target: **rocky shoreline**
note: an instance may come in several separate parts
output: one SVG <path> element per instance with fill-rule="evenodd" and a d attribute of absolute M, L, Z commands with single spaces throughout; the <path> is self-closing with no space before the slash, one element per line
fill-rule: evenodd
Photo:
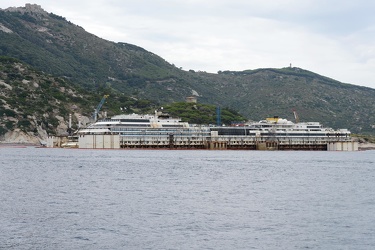
<path fill-rule="evenodd" d="M 360 151 L 371 150 L 375 150 L 375 144 L 373 143 L 359 143 L 359 146 L 358 147 Z"/>
<path fill-rule="evenodd" d="M 41 138 L 37 136 L 30 132 L 29 133 L 25 133 L 25 132 L 19 129 L 15 129 L 14 131 L 7 132 L 5 135 L 0 138 L 0 145 L 39 145 L 43 144 L 43 143 L 47 137 L 47 133 L 43 133 L 45 138 Z"/>

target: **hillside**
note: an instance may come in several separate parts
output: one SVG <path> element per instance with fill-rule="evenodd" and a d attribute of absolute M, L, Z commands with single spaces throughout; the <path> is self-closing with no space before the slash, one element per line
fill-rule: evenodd
<path fill-rule="evenodd" d="M 83 126 L 92 121 L 93 111 L 104 94 L 110 94 L 102 109 L 110 116 L 120 113 L 121 107 L 125 113 L 152 113 L 161 106 L 148 100 L 125 96 L 107 87 L 101 87 L 95 92 L 88 91 L 64 78 L 57 77 L 38 71 L 16 59 L 0 56 L 0 142 L 8 142 L 39 143 L 46 139 L 47 135 L 67 135 L 69 114 L 72 114 L 72 129 L 78 129 L 78 119 Z M 164 110 L 172 115 L 179 116 L 177 110 L 184 110 L 182 120 L 193 123 L 201 122 L 206 123 L 216 123 L 215 106 L 190 103 L 173 103 L 164 106 Z M 232 121 L 246 119 L 235 112 L 223 109 L 222 121 L 227 124 Z M 103 117 L 103 112 L 99 112 L 100 117 Z"/>
<path fill-rule="evenodd" d="M 221 71 L 216 74 L 180 70 L 157 55 L 135 45 L 107 41 L 87 32 L 83 28 L 68 22 L 65 18 L 43 10 L 39 5 L 28 5 L 24 7 L 0 10 L 0 54 L 18 59 L 43 72 L 69 80 L 67 84 L 74 84 L 98 95 L 93 99 L 100 98 L 100 91 L 104 88 L 119 96 L 147 100 L 153 103 L 164 103 L 181 102 L 189 95 L 197 95 L 199 103 L 217 105 L 235 110 L 250 119 L 257 120 L 276 115 L 293 120 L 292 110 L 296 109 L 302 121 L 319 121 L 328 126 L 335 128 L 349 128 L 353 133 L 375 134 L 374 130 L 371 126 L 375 123 L 375 89 L 342 83 L 306 70 L 298 68 L 268 69 L 247 70 L 239 72 Z"/>
<path fill-rule="evenodd" d="M 92 121 L 92 115 L 94 109 L 104 94 L 111 94 L 111 89 L 103 87 L 99 88 L 96 92 L 90 92 L 64 78 L 57 77 L 38 71 L 16 59 L 0 56 L 0 141 L 31 142 L 38 143 L 38 139 L 45 139 L 48 134 L 57 135 L 62 135 L 67 134 L 68 116 L 72 113 L 73 128 L 77 128 L 78 120 L 79 116 L 83 126 Z M 145 112 L 157 105 L 146 100 L 139 100 L 121 95 L 112 94 L 111 98 L 111 102 L 105 104 L 104 109 L 111 115 L 117 114 L 121 107 L 128 106 L 128 112 Z"/>
<path fill-rule="evenodd" d="M 78 94 L 75 88 L 67 84 L 64 80 L 36 71 L 16 60 L 11 58 L 0 57 L 0 95 L 1 99 L 0 108 L 1 119 L 0 122 L 0 141 L 4 140 L 6 136 L 10 141 L 21 142 L 32 142 L 37 143 L 34 137 L 46 138 L 47 134 L 51 133 L 55 134 L 55 130 L 63 130 L 59 132 L 66 132 L 67 127 L 63 117 L 69 115 L 69 110 L 73 110 L 79 113 L 82 111 L 78 106 L 71 106 L 71 103 L 82 103 L 83 98 L 89 98 L 88 96 L 84 96 L 80 93 Z"/>

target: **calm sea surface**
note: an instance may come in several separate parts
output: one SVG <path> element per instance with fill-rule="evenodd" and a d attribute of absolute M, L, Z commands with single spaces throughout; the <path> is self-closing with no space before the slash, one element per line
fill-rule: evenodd
<path fill-rule="evenodd" d="M 25 148 L 0 148 L 0 249 L 375 249 L 375 151 L 353 152 L 277 152 L 253 151 L 113 150 L 46 149 L 29 147 Z"/>

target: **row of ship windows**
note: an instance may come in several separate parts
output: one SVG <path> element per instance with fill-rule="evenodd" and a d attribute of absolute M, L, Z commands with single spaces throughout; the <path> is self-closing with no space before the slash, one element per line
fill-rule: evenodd
<path fill-rule="evenodd" d="M 139 131 L 134 131 L 133 133 L 129 133 L 129 131 L 125 133 L 121 133 L 122 135 L 127 136 L 164 136 L 168 135 L 181 136 L 204 137 L 208 137 L 212 136 L 208 133 L 171 133 L 167 131 L 164 131 L 164 133 L 160 131 L 158 132 L 154 132 L 148 131 L 144 133 L 140 133 Z M 274 137 L 272 136 L 279 137 L 346 137 L 349 135 L 345 134 L 296 134 L 298 133 L 292 134 L 272 134 L 262 133 L 261 136 L 268 137 Z M 225 134 L 220 134 L 220 136 L 241 136 L 242 135 Z M 251 133 L 247 135 L 245 136 L 252 136 L 256 137 L 256 133 Z"/>
<path fill-rule="evenodd" d="M 151 127 L 150 124 L 109 124 L 105 126 L 101 125 L 102 126 L 95 126 L 98 127 L 104 127 L 102 128 L 111 127 Z M 163 123 L 162 127 L 177 127 L 179 128 L 184 126 L 182 125 L 165 124 L 164 124 Z"/>
<path fill-rule="evenodd" d="M 332 136 L 332 137 L 336 136 L 340 137 L 344 136 L 348 136 L 348 134 L 342 133 L 289 133 L 285 132 L 287 133 L 260 133 L 261 136 L 303 136 L 324 136 L 322 137 L 328 136 L 328 137 Z M 249 132 L 245 134 L 246 133 L 238 133 L 240 131 L 236 131 L 237 133 L 231 133 L 230 131 L 226 132 L 222 131 L 219 131 L 219 135 L 229 135 L 227 136 L 234 135 L 243 135 L 256 136 L 257 134 L 258 133 Z"/>
<path fill-rule="evenodd" d="M 276 126 L 272 125 L 265 125 L 261 124 L 263 125 L 254 125 L 255 129 L 264 128 L 272 128 Z M 308 129 L 320 129 L 323 127 L 320 125 L 309 125 L 305 127 Z M 291 128 L 294 126 L 292 125 L 278 125 L 277 128 Z M 306 126 L 297 126 L 297 128 L 303 128 Z"/>
<path fill-rule="evenodd" d="M 334 136 L 347 136 L 347 134 L 333 133 L 335 134 L 319 133 L 303 133 L 305 134 L 299 133 L 274 133 L 276 134 L 268 133 L 261 133 L 262 136 L 268 136 L 272 135 L 281 136 L 315 136 L 329 136 L 327 137 Z M 250 135 L 257 135 L 254 133 L 250 133 Z"/>
<path fill-rule="evenodd" d="M 146 123 L 150 123 L 150 120 L 148 119 L 121 119 L 117 120 L 111 120 L 109 121 L 113 121 L 128 122 L 135 122 Z M 169 122 L 168 120 L 165 122 Z M 160 122 L 160 120 L 157 121 Z"/>

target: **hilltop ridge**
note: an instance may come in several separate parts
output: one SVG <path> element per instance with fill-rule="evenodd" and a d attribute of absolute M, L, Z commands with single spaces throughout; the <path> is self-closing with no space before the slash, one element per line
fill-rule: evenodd
<path fill-rule="evenodd" d="M 87 32 L 83 28 L 68 21 L 63 17 L 48 12 L 38 5 L 29 4 L 24 7 L 0 9 L 0 55 L 15 58 L 47 74 L 68 80 L 68 84 L 74 84 L 93 94 L 101 94 L 101 90 L 106 89 L 129 98 L 146 99 L 154 103 L 163 103 L 182 102 L 187 96 L 196 95 L 199 102 L 230 108 L 253 120 L 259 120 L 276 115 L 293 121 L 293 109 L 297 110 L 301 119 L 305 121 L 321 121 L 324 125 L 336 128 L 347 128 L 356 133 L 374 133 L 372 126 L 375 122 L 375 89 L 343 83 L 307 70 L 294 67 L 275 69 L 269 68 L 239 71 L 220 71 L 216 74 L 190 70 L 185 72 L 159 56 L 136 45 L 123 42 L 117 43 L 105 40 Z"/>
<path fill-rule="evenodd" d="M 11 12 L 18 12 L 23 13 L 23 14 L 27 12 L 32 13 L 37 13 L 45 15 L 49 14 L 40 6 L 42 5 L 27 3 L 26 2 L 25 7 L 10 7 L 5 9 L 1 9 L 0 7 L 0 10 L 3 10 Z"/>

